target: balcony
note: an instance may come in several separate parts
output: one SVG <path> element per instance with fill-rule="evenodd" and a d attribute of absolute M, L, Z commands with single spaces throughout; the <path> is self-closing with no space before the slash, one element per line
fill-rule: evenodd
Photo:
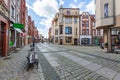
<path fill-rule="evenodd" d="M 113 16 L 111 17 L 105 18 L 97 20 L 96 21 L 96 28 L 105 28 L 105 27 L 114 25 L 114 17 Z"/>
<path fill-rule="evenodd" d="M 59 25 L 63 25 L 63 22 L 59 22 Z"/>
<path fill-rule="evenodd" d="M 63 16 L 79 16 L 79 12 L 77 11 L 75 12 L 68 12 L 70 13 L 65 12 L 64 11 Z"/>

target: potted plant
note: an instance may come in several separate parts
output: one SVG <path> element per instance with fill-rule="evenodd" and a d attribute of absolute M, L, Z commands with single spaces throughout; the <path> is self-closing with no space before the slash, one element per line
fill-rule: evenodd
<path fill-rule="evenodd" d="M 104 44 L 105 48 L 108 48 L 108 43 L 107 42 Z"/>
<path fill-rule="evenodd" d="M 108 48 L 107 50 L 108 46 L 108 44 L 107 41 L 104 45 L 104 48 L 105 52 L 108 52 Z"/>

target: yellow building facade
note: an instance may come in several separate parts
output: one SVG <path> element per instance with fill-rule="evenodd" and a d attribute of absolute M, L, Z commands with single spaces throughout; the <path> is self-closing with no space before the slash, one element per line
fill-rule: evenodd
<path fill-rule="evenodd" d="M 78 45 L 79 43 L 78 44 L 79 40 L 79 11 L 80 13 L 79 8 L 60 8 L 58 13 L 55 15 L 54 20 L 52 27 L 54 27 L 53 30 L 54 28 L 53 32 L 54 38 L 54 43 L 60 44 L 64 44 L 68 45 L 66 44 L 70 45 L 68 44 L 72 45 L 73 44 Z"/>
<path fill-rule="evenodd" d="M 107 45 L 108 51 L 112 51 L 115 47 L 115 46 L 119 47 L 120 45 L 120 12 L 119 8 L 120 10 L 120 4 L 119 6 L 120 0 L 95 0 L 96 8 L 95 12 L 96 14 L 96 28 L 99 29 L 103 29 L 104 40 L 104 44 L 109 44 Z"/>

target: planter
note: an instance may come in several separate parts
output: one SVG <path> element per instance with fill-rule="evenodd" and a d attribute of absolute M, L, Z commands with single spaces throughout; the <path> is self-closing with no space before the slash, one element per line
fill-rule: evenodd
<path fill-rule="evenodd" d="M 108 43 L 107 42 L 104 44 L 105 48 L 108 48 Z"/>
<path fill-rule="evenodd" d="M 104 52 L 108 53 L 106 52 L 108 52 L 108 48 L 105 47 L 104 50 Z"/>

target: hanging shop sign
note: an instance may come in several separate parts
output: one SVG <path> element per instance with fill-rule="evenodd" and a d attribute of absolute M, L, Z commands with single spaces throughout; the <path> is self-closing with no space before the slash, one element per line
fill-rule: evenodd
<path fill-rule="evenodd" d="M 24 27 L 24 25 L 23 24 L 15 23 L 14 22 L 13 27 L 16 28 L 23 29 Z"/>

